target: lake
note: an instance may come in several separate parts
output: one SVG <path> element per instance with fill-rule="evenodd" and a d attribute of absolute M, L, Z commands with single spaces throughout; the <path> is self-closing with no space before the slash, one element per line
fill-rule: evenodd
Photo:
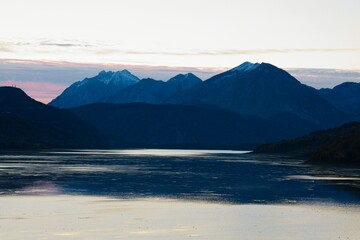
<path fill-rule="evenodd" d="M 285 156 L 249 154 L 239 151 L 191 150 L 171 150 L 141 149 L 139 150 L 81 150 L 3 153 L 0 156 L 0 239 L 182 239 L 186 238 L 199 239 L 360 239 L 360 231 L 358 224 L 360 220 L 360 169 L 344 169 L 305 165 L 301 159 L 293 159 Z"/>

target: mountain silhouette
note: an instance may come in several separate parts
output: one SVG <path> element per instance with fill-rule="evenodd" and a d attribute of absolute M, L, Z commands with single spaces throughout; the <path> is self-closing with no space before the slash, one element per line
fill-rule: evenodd
<path fill-rule="evenodd" d="M 0 132 L 1 138 L 0 145 L 5 148 L 32 147 L 42 147 L 46 148 L 53 147 L 91 147 L 102 146 L 107 141 L 97 130 L 81 120 L 68 111 L 49 106 L 34 100 L 25 94 L 21 89 L 12 87 L 0 87 L 0 118 L 1 123 Z"/>

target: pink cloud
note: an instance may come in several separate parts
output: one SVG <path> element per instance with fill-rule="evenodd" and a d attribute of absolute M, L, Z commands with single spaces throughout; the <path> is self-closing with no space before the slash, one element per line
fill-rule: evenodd
<path fill-rule="evenodd" d="M 1 87 L 2 86 L 15 86 L 22 89 L 24 91 L 31 97 L 38 101 L 42 102 L 46 104 L 48 103 L 62 92 L 66 87 L 67 86 L 51 83 L 50 83 L 27 81 L 6 80 L 0 82 Z"/>

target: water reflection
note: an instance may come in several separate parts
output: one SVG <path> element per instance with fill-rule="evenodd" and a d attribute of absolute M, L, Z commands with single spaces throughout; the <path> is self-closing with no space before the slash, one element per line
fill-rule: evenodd
<path fill-rule="evenodd" d="M 360 181 L 360 178 L 358 177 L 349 177 L 331 176 L 317 176 L 299 175 L 290 175 L 286 177 L 288 178 L 287 179 L 291 180 L 295 179 L 300 180 L 317 180 L 334 181 Z"/>
<path fill-rule="evenodd" d="M 232 203 L 269 203 L 314 201 L 348 203 L 360 203 L 359 193 L 360 177 L 360 171 L 355 169 L 333 169 L 307 166 L 303 164 L 301 159 L 290 159 L 285 157 L 244 154 L 244 152 L 229 151 L 165 150 L 82 150 L 61 152 L 44 152 L 21 154 L 14 153 L 0 156 L 0 194 L 80 194 L 104 196 L 111 196 L 123 198 L 146 197 L 159 197 L 202 200 L 211 201 L 224 201 Z"/>
<path fill-rule="evenodd" d="M 188 156 L 201 155 L 205 155 L 213 153 L 218 154 L 238 154 L 249 153 L 249 151 L 245 151 L 223 150 L 196 150 L 166 149 L 139 149 L 105 150 L 93 150 L 74 150 L 70 151 L 52 152 L 48 152 L 49 154 L 53 153 L 58 154 L 82 154 L 89 155 L 87 154 L 118 155 L 123 155 L 144 156 L 142 155 L 149 156 L 165 156 L 169 157 L 174 156 Z"/>
<path fill-rule="evenodd" d="M 27 195 L 52 195 L 61 194 L 62 192 L 62 190 L 60 186 L 55 184 L 51 182 L 45 181 L 37 181 L 28 186 L 15 191 L 16 194 Z"/>

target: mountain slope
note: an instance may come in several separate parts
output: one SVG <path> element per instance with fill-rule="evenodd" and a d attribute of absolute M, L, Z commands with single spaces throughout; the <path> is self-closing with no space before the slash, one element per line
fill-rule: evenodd
<path fill-rule="evenodd" d="M 110 103 L 132 103 L 139 102 L 157 104 L 161 103 L 172 95 L 177 91 L 175 87 L 171 86 L 165 82 L 148 78 L 149 79 L 142 79 L 137 83 L 124 89 L 113 95 L 105 100 L 105 102 Z"/>
<path fill-rule="evenodd" d="M 54 106 L 61 108 L 70 108 L 74 107 L 88 104 L 92 103 L 101 102 L 108 97 L 116 93 L 129 86 L 137 83 L 139 79 L 126 70 L 116 72 L 108 71 L 110 72 L 101 71 L 97 76 L 90 78 L 86 78 L 83 80 L 75 83 L 66 89 L 65 89 L 63 93 L 48 104 Z"/>
<path fill-rule="evenodd" d="M 21 143 L 23 137 L 27 139 L 32 139 L 35 145 L 40 145 L 43 147 L 94 147 L 103 145 L 106 141 L 104 137 L 95 129 L 72 114 L 68 111 L 55 108 L 41 103 L 34 100 L 28 96 L 20 89 L 11 87 L 0 87 L 0 105 L 1 121 L 5 124 L 1 126 L 0 134 L 3 139 L 11 139 L 16 142 L 18 139 Z M 25 125 L 29 127 L 24 128 Z"/>
<path fill-rule="evenodd" d="M 308 161 L 308 163 L 324 164 L 343 165 L 350 166 L 355 165 L 360 166 L 360 133 L 352 135 L 348 136 L 338 139 L 335 141 L 325 145 L 318 149 L 313 153 L 311 157 Z"/>
<path fill-rule="evenodd" d="M 293 137 L 294 133 L 276 122 L 269 121 L 254 117 L 242 117 L 235 113 L 226 110 L 193 106 L 166 104 L 168 105 L 135 103 L 127 104 L 112 104 L 99 103 L 79 107 L 69 110 L 97 128 L 105 135 L 122 144 L 126 143 L 128 146 L 149 147 L 167 147 L 206 148 L 238 148 L 242 147 L 251 148 L 261 143 Z M 296 135 L 305 133 L 303 132 L 296 132 Z M 300 127 L 298 131 L 302 131 Z"/>
<path fill-rule="evenodd" d="M 324 128 L 338 125 L 347 121 L 345 114 L 338 110 L 317 94 L 316 90 L 312 88 L 302 84 L 285 71 L 267 63 L 258 63 L 254 64 L 247 62 L 235 68 L 215 76 L 199 84 L 194 87 L 175 96 L 169 100 L 170 103 L 200 105 L 211 105 L 237 112 L 242 115 L 252 115 L 267 118 L 271 117 L 284 113 L 288 113 L 293 115 L 312 124 L 318 128 Z"/>
<path fill-rule="evenodd" d="M 256 148 L 254 152 L 259 153 L 285 153 L 289 154 L 294 153 L 298 153 L 302 155 L 308 155 L 312 153 L 316 150 L 324 146 L 345 138 L 360 134 L 360 123 L 355 122 L 353 123 L 346 124 L 340 127 L 322 131 L 318 131 L 302 137 L 297 138 L 274 143 L 268 144 L 263 145 Z"/>
<path fill-rule="evenodd" d="M 360 83 L 346 82 L 336 86 L 332 89 L 320 89 L 319 94 L 339 109 L 345 112 L 354 120 L 360 121 Z"/>
<path fill-rule="evenodd" d="M 66 133 L 56 128 L 54 128 L 48 125 L 30 121 L 30 120 L 22 118 L 14 114 L 8 113 L 0 113 L 0 149 L 18 149 L 51 148 L 82 147 L 73 137 Z"/>

